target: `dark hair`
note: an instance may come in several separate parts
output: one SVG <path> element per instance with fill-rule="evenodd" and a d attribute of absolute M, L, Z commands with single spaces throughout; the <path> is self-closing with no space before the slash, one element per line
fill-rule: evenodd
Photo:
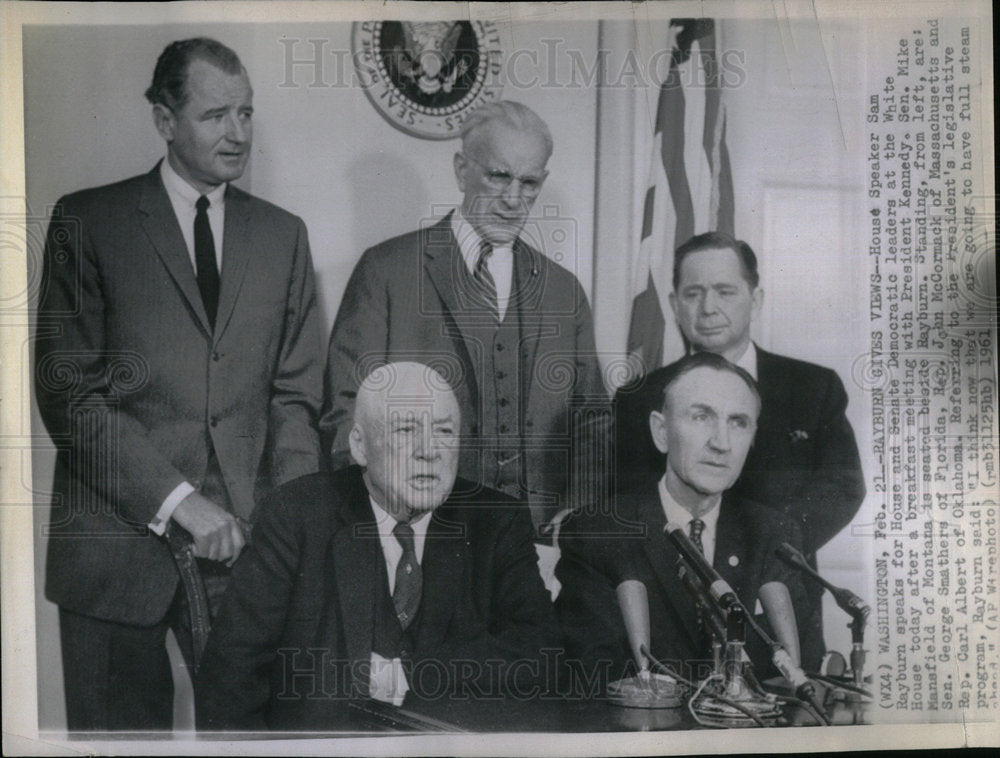
<path fill-rule="evenodd" d="M 228 74 L 234 75 L 244 71 L 239 58 L 233 50 L 213 39 L 200 37 L 173 42 L 165 48 L 157 60 L 151 86 L 145 91 L 145 96 L 152 105 L 161 104 L 173 110 L 182 109 L 189 97 L 186 85 L 188 69 L 193 60 L 202 60 L 215 66 Z"/>
<path fill-rule="evenodd" d="M 743 276 L 750 286 L 751 290 L 755 289 L 759 283 L 758 265 L 756 256 L 751 248 L 746 242 L 737 239 L 725 232 L 707 232 L 691 238 L 678 247 L 674 254 L 673 271 L 673 287 L 675 291 L 679 288 L 681 268 L 684 259 L 694 253 L 710 249 L 730 249 L 735 252 L 741 265 Z"/>
<path fill-rule="evenodd" d="M 757 383 L 749 373 L 741 367 L 737 366 L 718 354 L 705 351 L 699 351 L 687 355 L 664 369 L 664 381 L 661 399 L 661 407 L 657 409 L 662 412 L 665 408 L 669 388 L 674 384 L 684 375 L 698 368 L 705 367 L 720 371 L 732 373 L 742 379 L 759 403 L 761 399 Z"/>

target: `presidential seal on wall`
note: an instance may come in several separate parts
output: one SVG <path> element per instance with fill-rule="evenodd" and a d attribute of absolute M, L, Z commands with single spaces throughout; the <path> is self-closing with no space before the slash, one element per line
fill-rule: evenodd
<path fill-rule="evenodd" d="M 352 34 L 352 49 L 356 70 L 366 94 L 378 112 L 394 126 L 413 136 L 430 139 L 448 139 L 458 136 L 463 121 L 480 105 L 501 99 L 502 51 L 498 32 L 494 23 L 461 21 L 445 22 L 366 21 L 354 23 Z"/>

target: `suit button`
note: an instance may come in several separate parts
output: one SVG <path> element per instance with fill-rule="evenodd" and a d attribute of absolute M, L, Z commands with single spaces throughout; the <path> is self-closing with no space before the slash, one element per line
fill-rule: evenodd
<path fill-rule="evenodd" d="M 507 433 L 508 429 L 507 425 L 503 424 L 501 424 L 498 430 L 502 433 Z"/>
<path fill-rule="evenodd" d="M 218 362 L 220 360 L 220 356 L 219 352 L 215 351 L 212 355 L 212 359 L 214 362 Z"/>
<path fill-rule="evenodd" d="M 499 401 L 499 405 L 502 407 L 506 407 L 508 404 L 508 402 L 506 398 L 501 398 Z"/>
<path fill-rule="evenodd" d="M 219 421 L 218 417 L 213 416 L 210 420 L 210 426 L 214 428 L 217 427 Z"/>
<path fill-rule="evenodd" d="M 499 343 L 496 344 L 496 350 L 501 353 L 504 349 L 504 348 L 503 344 Z"/>
<path fill-rule="evenodd" d="M 498 371 L 496 375 L 496 376 L 498 380 L 502 380 L 506 378 L 506 373 L 503 371 Z"/>

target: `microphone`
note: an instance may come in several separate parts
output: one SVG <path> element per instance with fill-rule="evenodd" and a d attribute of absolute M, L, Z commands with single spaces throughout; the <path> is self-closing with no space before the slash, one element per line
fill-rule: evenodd
<path fill-rule="evenodd" d="M 784 647 L 795 666 L 801 665 L 801 658 L 797 623 L 788 587 L 784 583 L 777 581 L 771 581 L 762 585 L 757 593 L 778 643 Z"/>
<path fill-rule="evenodd" d="M 643 583 L 636 579 L 626 579 L 616 586 L 617 598 L 625 625 L 630 647 L 641 676 L 649 674 L 649 660 L 643 650 L 650 650 L 650 624 L 647 589 Z"/>
<path fill-rule="evenodd" d="M 638 667 L 638 674 L 633 677 L 627 677 L 608 684 L 607 691 L 610 702 L 625 707 L 648 709 L 676 708 L 682 705 L 686 688 L 671 676 L 651 673 L 649 651 L 651 646 L 649 610 L 647 589 L 644 583 L 630 575 L 635 573 L 625 569 L 625 575 L 616 587 L 616 593 L 632 654 Z"/>
<path fill-rule="evenodd" d="M 727 614 L 740 603 L 736 593 L 727 582 L 723 579 L 707 561 L 701 551 L 691 542 L 682 526 L 676 523 L 668 522 L 664 528 L 670 540 L 682 555 L 689 566 L 707 589 L 712 598 Z"/>
<path fill-rule="evenodd" d="M 775 552 L 779 557 L 811 578 L 830 592 L 838 606 L 852 618 L 850 626 L 852 634 L 851 666 L 854 676 L 855 683 L 859 688 L 864 685 L 864 667 L 866 655 L 864 648 L 864 629 L 871 609 L 863 600 L 850 590 L 832 585 L 809 565 L 802 553 L 788 543 L 782 543 Z"/>
<path fill-rule="evenodd" d="M 789 654 L 781 644 L 771 639 L 746 611 L 733 589 L 714 569 L 687 536 L 682 526 L 668 522 L 665 528 L 670 539 L 702 582 L 707 586 L 712 597 L 728 613 L 737 608 L 756 634 L 769 646 L 772 652 L 772 661 L 781 674 L 795 686 L 797 696 L 810 702 L 822 717 L 826 720 L 822 706 L 817 699 L 815 689 L 801 668 L 794 662 Z M 789 619 L 794 626 L 794 613 L 789 595 L 787 605 L 782 604 L 780 590 L 770 590 L 770 601 L 775 602 L 787 635 Z M 791 637 L 797 640 L 797 628 Z M 784 593 L 787 597 L 787 586 Z"/>
<path fill-rule="evenodd" d="M 777 548 L 776 553 L 780 558 L 807 575 L 830 591 L 838 606 L 855 620 L 863 625 L 870 613 L 870 608 L 863 600 L 850 590 L 834 586 L 825 579 L 809 565 L 802 553 L 788 543 L 783 543 Z"/>

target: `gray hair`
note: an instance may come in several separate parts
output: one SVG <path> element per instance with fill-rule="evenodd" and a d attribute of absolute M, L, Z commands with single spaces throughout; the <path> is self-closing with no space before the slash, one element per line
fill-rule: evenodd
<path fill-rule="evenodd" d="M 504 100 L 480 106 L 466 119 L 462 126 L 461 135 L 463 150 L 476 138 L 476 134 L 493 123 L 501 123 L 519 131 L 535 133 L 542 138 L 548 155 L 551 155 L 553 148 L 553 140 L 548 126 L 544 120 L 528 107 L 515 101 Z"/>

